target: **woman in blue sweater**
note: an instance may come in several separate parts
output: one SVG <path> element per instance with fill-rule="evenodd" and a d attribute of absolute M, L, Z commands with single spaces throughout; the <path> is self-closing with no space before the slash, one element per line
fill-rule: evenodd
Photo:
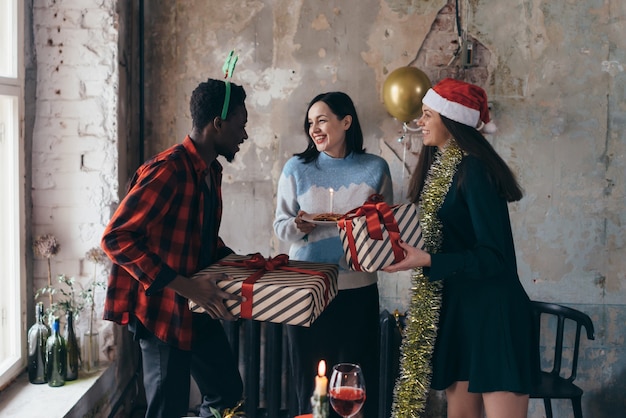
<path fill-rule="evenodd" d="M 391 204 L 393 200 L 392 182 L 387 162 L 380 157 L 365 152 L 361 128 L 354 104 L 348 95 L 342 92 L 328 92 L 316 96 L 309 104 L 304 121 L 304 131 L 308 138 L 307 148 L 287 161 L 279 178 L 274 229 L 279 239 L 290 243 L 289 258 L 296 260 L 339 264 L 339 294 L 310 328 L 290 326 L 288 332 L 292 369 L 299 406 L 298 414 L 311 413 L 310 399 L 313 392 L 314 376 L 319 360 L 324 359 L 330 367 L 339 362 L 360 363 L 364 372 L 368 396 L 362 411 L 365 417 L 377 416 L 378 372 L 379 298 L 376 273 L 349 271 L 345 269 L 344 253 L 336 224 L 322 225 L 309 222 L 313 215 L 327 212 L 344 213 L 361 205 L 374 193 L 383 195 L 386 202 Z"/>

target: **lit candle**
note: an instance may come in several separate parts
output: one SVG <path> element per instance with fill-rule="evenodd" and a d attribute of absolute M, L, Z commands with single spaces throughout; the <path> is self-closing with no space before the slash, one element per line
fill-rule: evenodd
<path fill-rule="evenodd" d="M 334 189 L 332 188 L 330 188 L 329 191 L 330 202 L 329 207 L 329 213 L 333 213 L 333 207 Z"/>
<path fill-rule="evenodd" d="M 315 378 L 315 389 L 314 394 L 320 396 L 327 396 L 327 390 L 328 380 L 326 376 L 325 377 L 326 371 L 326 364 L 324 360 L 320 360 L 318 367 L 318 374 Z"/>
<path fill-rule="evenodd" d="M 315 377 L 315 388 L 311 398 L 312 414 L 313 418 L 329 418 L 329 401 L 327 393 L 328 380 L 325 375 L 326 371 L 326 364 L 324 360 L 321 360 L 318 365 L 318 373 Z"/>

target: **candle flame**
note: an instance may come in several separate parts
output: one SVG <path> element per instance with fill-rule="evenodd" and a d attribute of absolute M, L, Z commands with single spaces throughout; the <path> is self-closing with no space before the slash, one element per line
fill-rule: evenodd
<path fill-rule="evenodd" d="M 318 376 L 325 376 L 326 372 L 326 364 L 324 360 L 320 360 L 319 364 L 318 365 Z"/>

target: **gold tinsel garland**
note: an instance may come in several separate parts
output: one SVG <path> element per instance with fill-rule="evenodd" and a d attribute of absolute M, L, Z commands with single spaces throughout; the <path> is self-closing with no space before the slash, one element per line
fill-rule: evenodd
<path fill-rule="evenodd" d="M 425 409 L 432 374 L 431 359 L 436 338 L 441 302 L 441 281 L 430 282 L 423 272 L 423 268 L 416 268 L 412 277 L 412 292 L 409 312 L 407 312 L 405 334 L 401 346 L 400 375 L 395 384 L 392 418 L 418 418 Z M 464 154 L 452 138 L 442 151 L 438 151 L 428 173 L 419 202 L 419 216 L 427 251 L 434 253 L 439 252 L 443 238 L 441 224 L 437 216 L 437 212 L 441 206 L 450 187 L 453 177 Z"/>

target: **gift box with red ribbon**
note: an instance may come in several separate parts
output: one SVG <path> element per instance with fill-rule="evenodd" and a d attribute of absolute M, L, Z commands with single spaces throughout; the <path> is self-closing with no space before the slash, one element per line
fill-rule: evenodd
<path fill-rule="evenodd" d="M 416 205 L 412 204 L 388 205 L 380 195 L 372 195 L 363 205 L 348 212 L 339 219 L 338 226 L 347 264 L 351 270 L 371 272 L 381 270 L 385 267 L 404 259 L 404 252 L 398 243 L 400 239 L 414 247 L 423 248 L 424 244 Z"/>
<path fill-rule="evenodd" d="M 218 281 L 217 285 L 224 291 L 246 297 L 246 302 L 226 301 L 226 306 L 233 315 L 242 318 L 301 326 L 310 326 L 336 295 L 338 290 L 337 283 L 338 268 L 335 264 L 316 263 L 290 260 L 284 253 L 268 259 L 257 253 L 252 255 L 238 255 L 232 254 L 194 275 L 192 279 L 196 278 L 206 272 L 225 273 L 230 279 Z M 203 308 L 190 299 L 189 306 L 193 312 L 205 312 Z"/>

